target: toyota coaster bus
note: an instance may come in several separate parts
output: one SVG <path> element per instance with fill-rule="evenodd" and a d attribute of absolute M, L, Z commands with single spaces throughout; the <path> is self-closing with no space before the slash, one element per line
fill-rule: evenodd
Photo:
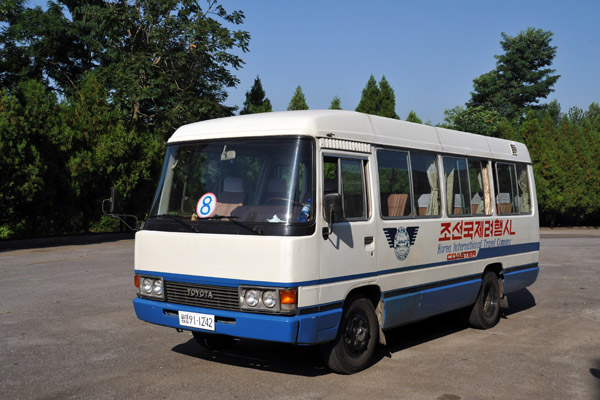
<path fill-rule="evenodd" d="M 507 294 L 529 286 L 538 278 L 539 226 L 533 170 L 527 148 L 521 143 L 347 111 L 294 111 L 237 116 L 189 124 L 178 129 L 169 140 L 161 176 L 150 214 L 135 237 L 135 282 L 139 292 L 133 303 L 137 316 L 144 321 L 190 332 L 201 345 L 214 349 L 233 344 L 234 337 L 306 345 L 320 345 L 327 366 L 337 373 L 353 373 L 369 366 L 377 344 L 385 344 L 385 330 L 442 313 L 463 309 L 470 326 L 484 330 L 496 325 Z"/>

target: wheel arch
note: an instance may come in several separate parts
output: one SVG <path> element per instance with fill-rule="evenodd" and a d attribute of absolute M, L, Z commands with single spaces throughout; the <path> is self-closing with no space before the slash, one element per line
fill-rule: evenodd
<path fill-rule="evenodd" d="M 495 274 L 498 278 L 499 292 L 500 297 L 503 298 L 504 296 L 504 271 L 502 263 L 496 262 L 487 265 L 484 270 L 482 274 L 482 279 L 487 273 L 491 272 Z"/>
<path fill-rule="evenodd" d="M 348 304 L 349 299 L 362 296 L 368 298 L 372 303 L 374 308 L 378 308 L 377 307 L 381 299 L 381 290 L 379 286 L 374 284 L 365 285 L 353 288 L 348 292 L 344 300 L 344 307 Z"/>

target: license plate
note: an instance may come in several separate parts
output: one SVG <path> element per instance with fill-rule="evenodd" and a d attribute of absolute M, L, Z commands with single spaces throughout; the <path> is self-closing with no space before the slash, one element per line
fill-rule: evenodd
<path fill-rule="evenodd" d="M 190 327 L 202 329 L 211 331 L 215 331 L 214 315 L 203 314 L 199 313 L 186 312 L 178 311 L 180 325 Z"/>

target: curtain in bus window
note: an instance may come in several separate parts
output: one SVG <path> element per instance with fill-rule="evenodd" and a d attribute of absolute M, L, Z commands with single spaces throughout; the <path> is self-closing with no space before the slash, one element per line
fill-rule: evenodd
<path fill-rule="evenodd" d="M 454 179 L 455 169 L 453 163 L 447 170 L 446 161 L 444 161 L 444 170 L 446 174 L 446 194 L 447 214 L 449 215 L 454 214 L 453 209 L 454 187 Z"/>
<path fill-rule="evenodd" d="M 518 193 L 517 190 L 516 173 L 514 164 L 498 163 L 496 164 L 497 186 L 496 201 L 498 212 L 501 214 L 508 214 L 518 212 L 517 204 L 517 197 Z"/>
<path fill-rule="evenodd" d="M 489 176 L 489 162 L 482 162 L 482 172 L 484 193 L 485 215 L 492 215 L 492 201 L 491 186 Z"/>
<path fill-rule="evenodd" d="M 469 185 L 469 178 L 466 159 L 462 158 L 444 157 L 444 170 L 446 174 L 447 204 L 447 213 L 450 215 L 471 215 L 470 207 L 471 201 L 471 197 Z"/>
<path fill-rule="evenodd" d="M 481 161 L 468 159 L 468 166 L 470 187 L 471 199 L 471 213 L 481 215 L 485 214 L 485 206 L 486 208 L 484 189 L 484 178 L 485 164 Z"/>
<path fill-rule="evenodd" d="M 520 190 L 519 209 L 519 213 L 529 213 L 531 210 L 530 201 L 529 186 L 529 182 L 527 170 L 527 165 L 517 164 L 517 168 L 518 184 Z"/>
<path fill-rule="evenodd" d="M 430 186 L 431 194 L 429 203 L 427 209 L 427 215 L 439 215 L 440 211 L 439 188 L 439 180 L 437 164 L 434 158 L 427 171 L 427 174 Z"/>

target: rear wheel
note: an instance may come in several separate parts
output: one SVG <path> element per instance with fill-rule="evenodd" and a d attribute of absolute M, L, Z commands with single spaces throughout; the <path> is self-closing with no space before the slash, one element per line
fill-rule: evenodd
<path fill-rule="evenodd" d="M 349 374 L 357 372 L 369 366 L 372 360 L 379 337 L 379 329 L 376 315 L 371 301 L 363 297 L 358 297 L 349 301 L 348 306 L 344 308 L 344 311 L 336 339 L 331 343 L 326 344 L 322 346 L 322 353 L 325 362 L 331 370 L 338 373 Z"/>
<path fill-rule="evenodd" d="M 498 277 L 495 273 L 489 272 L 483 278 L 481 287 L 477 299 L 470 312 L 468 322 L 471 327 L 479 329 L 490 329 L 498 323 L 500 315 L 500 306 Z"/>
<path fill-rule="evenodd" d="M 196 331 L 192 331 L 193 336 L 197 343 L 206 348 L 212 350 L 223 350 L 232 347 L 235 343 L 235 338 L 229 336 L 218 334 L 209 334 L 201 332 Z"/>

